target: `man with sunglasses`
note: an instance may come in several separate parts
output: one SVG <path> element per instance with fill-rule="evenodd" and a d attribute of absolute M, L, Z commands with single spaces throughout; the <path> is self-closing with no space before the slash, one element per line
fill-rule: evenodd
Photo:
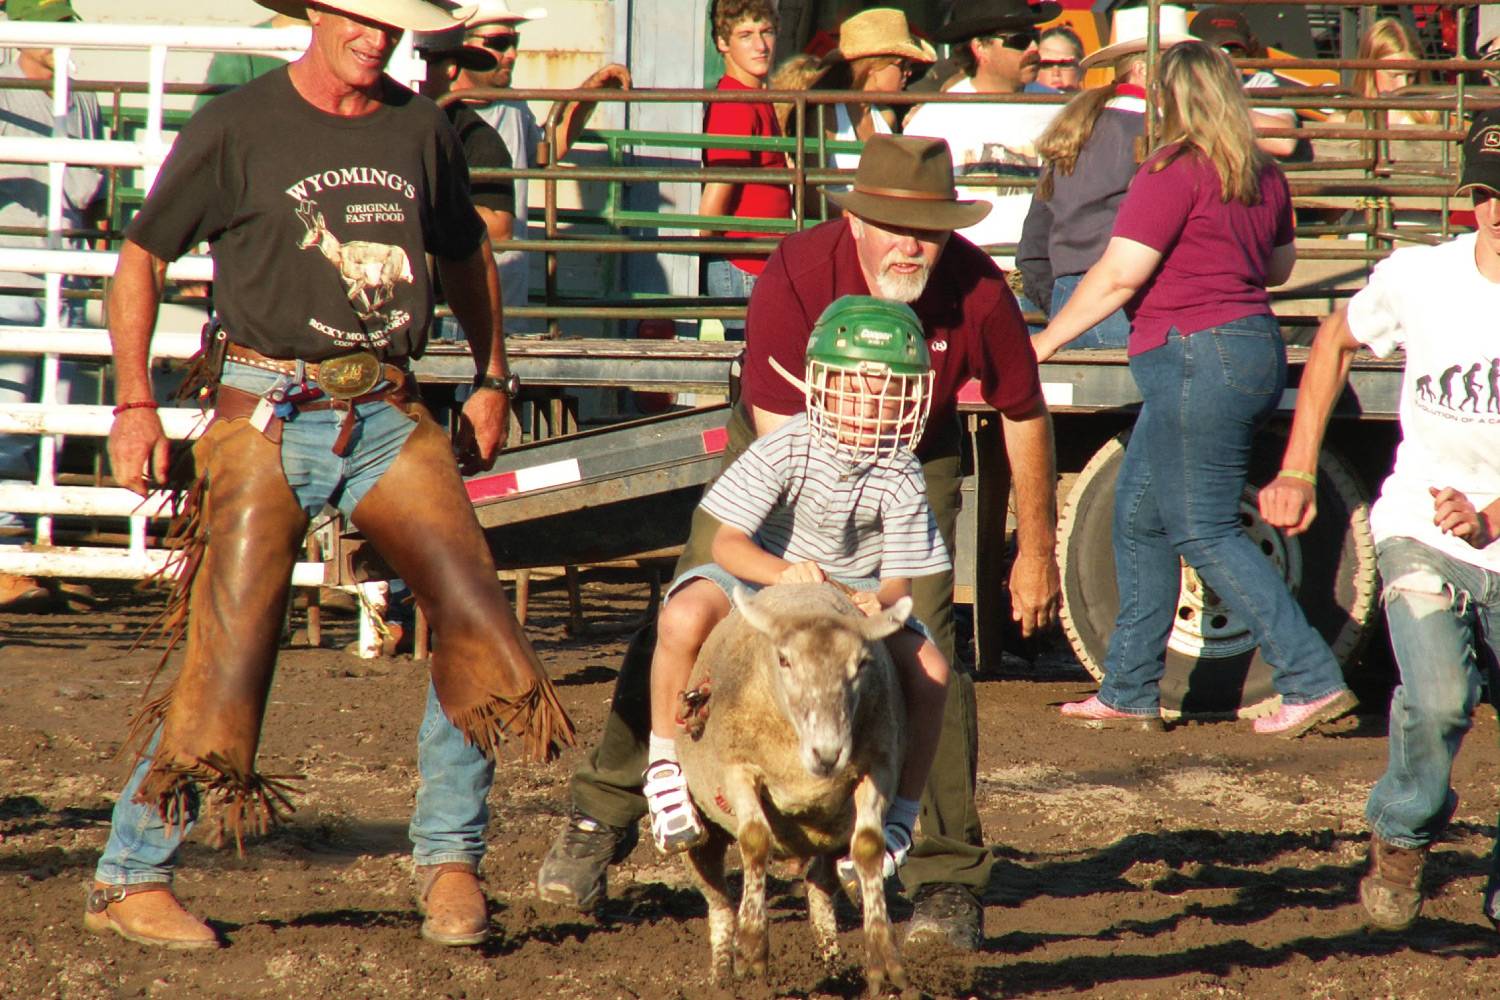
<path fill-rule="evenodd" d="M 505 0 L 480 0 L 477 11 L 466 24 L 465 45 L 481 49 L 494 60 L 490 69 L 464 69 L 453 82 L 453 90 L 511 88 L 520 41 L 520 25 L 547 17 L 545 9 L 532 9 L 519 14 L 511 12 Z M 527 102 L 500 100 L 469 105 L 500 134 L 515 168 L 525 169 L 536 165 L 536 148 L 544 136 Z M 494 254 L 501 279 L 503 301 L 510 307 L 527 305 L 529 293 L 530 252 L 507 249 Z M 526 238 L 528 231 L 528 181 L 519 178 L 514 181 L 515 193 L 514 238 Z M 536 332 L 536 320 L 507 316 L 507 329 L 510 334 Z"/>
<path fill-rule="evenodd" d="M 1037 25 L 1058 17 L 1062 7 L 1053 1 L 1031 4 L 1021 0 L 958 0 L 950 24 L 932 34 L 933 40 L 953 45 L 953 57 L 964 77 L 947 89 L 948 93 L 1015 94 L 1037 78 Z M 942 138 L 949 144 L 956 175 L 981 174 L 1035 178 L 1041 166 L 1033 144 L 1058 110 L 1058 105 L 996 103 L 992 104 L 927 104 L 907 118 L 904 134 Z M 988 202 L 992 209 L 982 221 L 962 231 L 965 237 L 980 246 L 1017 243 L 1030 202 L 1031 186 L 987 183 L 960 189 L 960 197 Z M 1002 269 L 1014 267 L 1012 255 L 996 258 Z M 1024 311 L 1034 307 L 1023 301 Z"/>

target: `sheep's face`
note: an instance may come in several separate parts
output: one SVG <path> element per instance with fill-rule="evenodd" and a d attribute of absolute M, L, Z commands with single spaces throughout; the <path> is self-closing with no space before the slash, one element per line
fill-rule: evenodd
<path fill-rule="evenodd" d="M 813 619 L 803 627 L 778 630 L 783 634 L 770 636 L 777 661 L 775 675 L 782 698 L 782 709 L 799 737 L 799 756 L 808 773 L 817 778 L 828 778 L 840 772 L 849 762 L 852 743 L 851 721 L 856 700 L 859 671 L 871 655 L 862 636 L 835 619 Z"/>
<path fill-rule="evenodd" d="M 862 674 L 876 654 L 874 645 L 901 628 L 911 611 L 911 598 L 903 598 L 893 607 L 871 618 L 860 613 L 774 614 L 741 589 L 734 597 L 747 623 L 766 637 L 769 648 L 761 654 L 777 658 L 771 674 L 779 709 L 798 735 L 800 759 L 810 776 L 829 779 L 848 765 L 853 745 L 852 723 L 859 696 Z"/>

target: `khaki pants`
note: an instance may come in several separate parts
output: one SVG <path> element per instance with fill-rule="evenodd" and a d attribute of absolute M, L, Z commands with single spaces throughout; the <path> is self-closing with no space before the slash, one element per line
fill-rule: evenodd
<path fill-rule="evenodd" d="M 900 875 L 908 893 L 931 883 L 956 883 L 984 892 L 994 858 L 984 844 L 975 802 L 977 763 L 977 711 L 972 677 L 955 669 L 950 687 L 941 737 L 922 805 L 918 838 Z M 575 806 L 589 817 L 617 826 L 633 825 L 648 811 L 640 790 L 650 730 L 650 665 L 656 637 L 654 624 L 635 633 L 624 657 L 602 739 L 575 772 L 572 789 Z M 931 508 L 946 545 L 953 551 L 961 478 L 958 430 L 956 425 L 923 463 Z M 939 648 L 950 664 L 954 664 L 953 575 L 951 571 L 912 580 L 915 615 L 930 629 Z M 699 508 L 694 514 L 690 537 L 676 569 L 677 575 L 711 560 L 709 550 L 718 522 Z M 738 407 L 730 417 L 723 467 L 733 462 L 755 437 L 747 414 Z"/>

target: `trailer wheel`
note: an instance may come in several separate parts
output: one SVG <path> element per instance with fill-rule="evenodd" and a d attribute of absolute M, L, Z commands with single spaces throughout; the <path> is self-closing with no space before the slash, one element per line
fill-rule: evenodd
<path fill-rule="evenodd" d="M 1369 497 L 1345 460 L 1325 449 L 1320 459 L 1317 492 L 1318 515 L 1306 533 L 1289 538 L 1260 518 L 1256 501 L 1260 488 L 1247 484 L 1241 507 L 1241 520 L 1248 535 L 1259 545 L 1286 581 L 1309 620 L 1329 644 L 1347 673 L 1354 666 L 1367 638 L 1378 591 L 1374 545 L 1368 522 Z M 1176 621 L 1169 640 L 1161 694 L 1163 715 L 1252 717 L 1276 712 L 1280 702 L 1271 683 L 1270 666 L 1262 659 L 1245 621 L 1228 607 L 1184 563 Z M 1059 520 L 1059 557 L 1063 596 L 1062 623 L 1075 654 L 1096 679 L 1102 679 L 1106 646 L 1115 626 L 1119 603 L 1111 541 L 1115 485 L 1130 431 L 1112 438 L 1091 458 L 1074 485 Z M 1256 440 L 1248 483 L 1267 483 L 1274 477 L 1284 450 L 1285 437 L 1265 433 Z"/>

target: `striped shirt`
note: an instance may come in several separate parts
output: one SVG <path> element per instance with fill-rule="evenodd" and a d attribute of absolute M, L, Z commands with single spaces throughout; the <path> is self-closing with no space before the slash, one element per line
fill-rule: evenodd
<path fill-rule="evenodd" d="M 919 461 L 909 450 L 877 463 L 852 465 L 813 445 L 804 413 L 791 417 L 774 431 L 755 440 L 744 454 L 725 470 L 701 502 L 704 510 L 723 523 L 745 532 L 764 550 L 792 562 L 813 561 L 831 576 L 897 578 L 925 576 L 948 570 L 952 565 L 927 501 L 926 486 Z"/>

